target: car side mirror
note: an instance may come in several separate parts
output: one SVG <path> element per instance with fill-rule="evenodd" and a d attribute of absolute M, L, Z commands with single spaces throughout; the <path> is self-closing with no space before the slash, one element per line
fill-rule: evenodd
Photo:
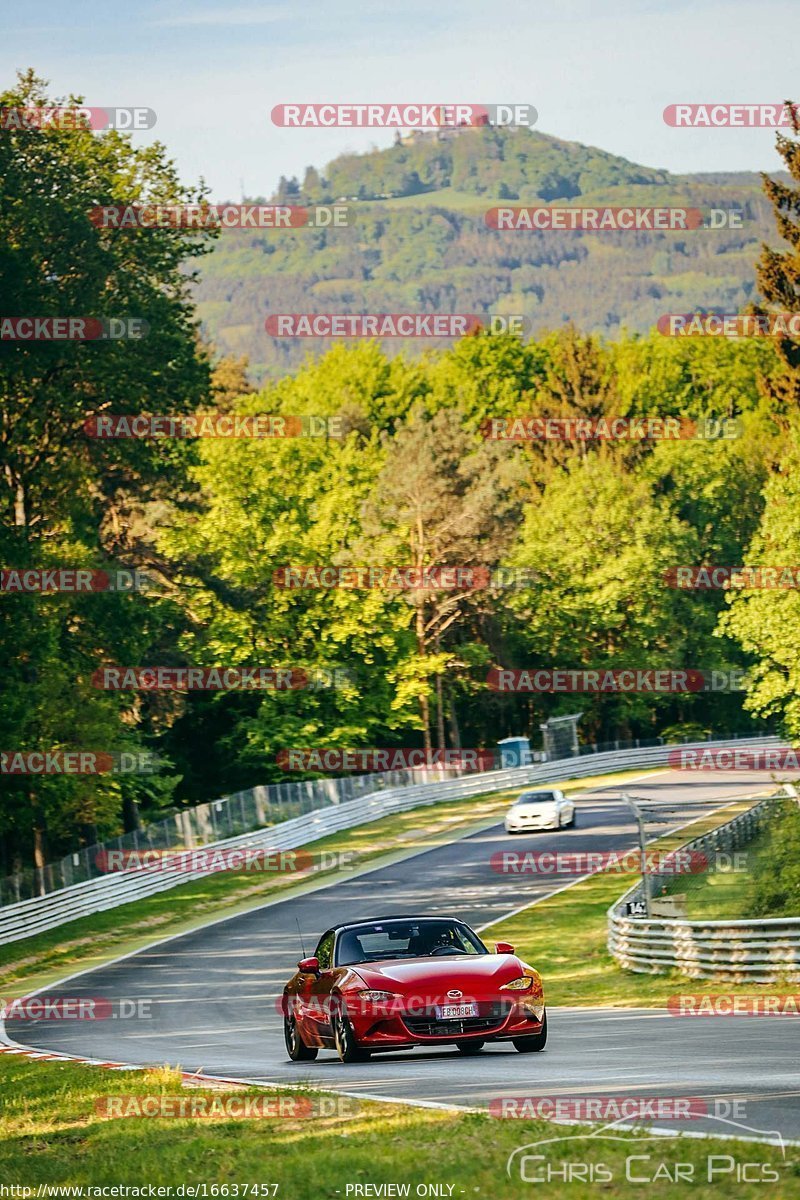
<path fill-rule="evenodd" d="M 512 944 L 503 941 L 495 943 L 495 954 L 515 954 L 515 948 Z"/>
<path fill-rule="evenodd" d="M 320 967 L 318 958 L 314 956 L 300 960 L 298 963 L 299 970 L 304 973 L 309 973 L 317 975 L 320 973 Z"/>

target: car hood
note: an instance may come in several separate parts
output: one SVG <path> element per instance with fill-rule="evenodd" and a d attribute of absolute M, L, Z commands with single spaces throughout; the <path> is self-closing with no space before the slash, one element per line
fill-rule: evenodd
<path fill-rule="evenodd" d="M 523 965 L 516 955 L 505 954 L 471 955 L 469 959 L 458 956 L 451 958 L 442 957 L 436 958 L 425 957 L 411 960 L 390 960 L 354 965 L 350 968 L 363 979 L 368 987 L 402 993 L 410 988 L 417 989 L 421 986 L 458 988 L 464 991 L 479 989 L 492 990 L 523 974 Z"/>

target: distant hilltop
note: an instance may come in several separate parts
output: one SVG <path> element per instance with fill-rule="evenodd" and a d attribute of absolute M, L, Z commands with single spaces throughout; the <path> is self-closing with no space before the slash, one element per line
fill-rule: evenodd
<path fill-rule="evenodd" d="M 673 178 L 666 170 L 641 166 L 599 149 L 559 139 L 525 127 L 491 124 L 488 119 L 482 124 L 444 125 L 431 129 L 414 129 L 403 135 L 399 130 L 393 146 L 361 154 L 342 154 L 320 171 L 313 167 L 307 168 L 303 181 L 282 177 L 273 199 L 280 203 L 304 202 L 323 203 L 342 198 L 373 200 L 419 195 L 449 188 L 477 196 L 490 195 L 500 199 L 568 200 L 599 188 L 669 183 Z"/>
<path fill-rule="evenodd" d="M 612 338 L 657 327 L 664 314 L 714 310 L 739 313 L 754 296 L 754 266 L 762 241 L 775 241 L 774 219 L 758 173 L 734 172 L 682 176 L 630 161 L 600 149 L 555 138 L 531 128 L 488 125 L 423 130 L 397 138 L 393 145 L 363 154 L 342 154 L 321 170 L 309 166 L 302 180 L 282 178 L 278 190 L 278 202 L 301 205 L 351 203 L 355 213 L 345 229 L 303 228 L 223 234 L 202 266 L 197 298 L 206 333 L 222 353 L 247 356 L 255 381 L 294 370 L 308 353 L 321 354 L 335 342 L 329 337 L 274 337 L 269 330 L 276 314 L 471 314 L 522 317 L 525 330 L 536 333 L 574 322 L 579 328 Z M 613 208 L 688 208 L 699 219 L 683 225 L 589 221 L 588 214 Z M 509 205 L 553 207 L 553 221 L 499 228 L 491 213 Z M 382 344 L 387 353 L 417 353 L 440 343 L 388 337 Z M 585 214 L 571 225 L 565 218 L 575 207 Z M 712 209 L 724 219 L 708 221 Z"/>

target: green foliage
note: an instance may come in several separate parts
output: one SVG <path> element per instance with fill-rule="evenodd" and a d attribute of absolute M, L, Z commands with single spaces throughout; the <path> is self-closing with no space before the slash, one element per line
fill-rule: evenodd
<path fill-rule="evenodd" d="M 264 316 L 273 311 L 522 313 L 537 335 L 573 322 L 580 328 L 617 338 L 627 330 L 645 332 L 665 313 L 712 307 L 736 311 L 752 301 L 755 283 L 753 261 L 763 242 L 775 242 L 770 209 L 757 175 L 672 176 L 588 147 L 527 130 L 483 129 L 417 138 L 366 154 L 340 156 L 320 175 L 307 172 L 300 194 L 289 193 L 284 179 L 275 198 L 291 202 L 349 201 L 349 228 L 227 232 L 219 239 L 196 293 L 202 320 L 214 343 L 228 354 L 247 354 L 254 378 L 276 377 L 299 365 L 308 352 L 326 353 L 331 342 L 271 338 L 264 332 Z M 503 232 L 486 228 L 486 211 L 506 198 L 521 204 L 683 206 L 702 210 L 733 208 L 742 212 L 742 227 L 655 232 Z M 407 346 L 414 355 L 430 347 L 430 341 Z M 386 353 L 398 353 L 397 341 L 386 340 Z"/>
<path fill-rule="evenodd" d="M 449 186 L 479 195 L 497 195 L 500 199 L 524 196 L 528 200 L 567 200 L 598 188 L 642 184 L 666 184 L 671 177 L 665 171 L 648 169 L 598 149 L 560 140 L 529 129 L 479 127 L 457 131 L 414 133 L 383 150 L 375 150 L 366 155 L 342 155 L 326 167 L 324 189 L 338 199 L 360 194 L 364 200 L 412 195 Z M 323 193 L 323 182 L 307 173 L 303 189 L 305 199 L 319 201 Z"/>
<path fill-rule="evenodd" d="M 460 196 L 459 205 L 362 201 L 352 228 L 227 233 L 207 263 L 200 303 L 224 357 L 214 371 L 196 330 L 186 261 L 209 248 L 205 235 L 178 230 L 100 231 L 87 218 L 92 205 L 130 200 L 191 201 L 160 146 L 135 152 L 125 137 L 53 130 L 7 134 L 0 140 L 0 279 L 4 309 L 15 314 L 145 316 L 151 333 L 138 343 L 0 343 L 2 562 L 12 567 L 141 567 L 158 582 L 149 595 L 0 595 L 0 663 L 9 686 L 0 703 L 0 748 L 155 749 L 167 764 L 159 777 L 12 777 L 0 801 L 3 872 L 111 834 L 172 807 L 286 777 L 275 756 L 283 748 L 417 744 L 483 747 L 510 733 L 537 734 L 544 717 L 576 708 L 575 696 L 505 696 L 487 690 L 488 667 L 753 667 L 745 717 L 739 695 L 581 697 L 583 738 L 649 737 L 665 726 L 733 731 L 776 717 L 800 731 L 797 592 L 737 595 L 721 620 L 722 593 L 685 593 L 665 585 L 665 571 L 701 562 L 800 562 L 800 441 L 780 449 L 787 421 L 768 401 L 791 366 L 766 343 L 622 334 L 610 344 L 594 328 L 619 330 L 628 304 L 646 323 L 713 276 L 712 242 L 734 303 L 748 234 L 710 232 L 675 238 L 497 235 L 480 216 L 499 191 L 528 200 L 599 196 L 698 201 L 726 183 L 683 181 L 538 134 L 490 130 L 404 143 L 279 185 L 287 201 L 394 192 Z M 299 365 L 298 351 L 263 334 L 264 312 L 326 310 L 513 312 L 525 303 L 561 329 L 528 339 L 482 331 L 453 345 L 328 345 Z M 182 414 L 211 405 L 229 412 L 336 418 L 341 437 L 92 440 L 83 425 L 103 412 Z M 488 419 L 527 416 L 737 418 L 743 436 L 723 441 L 510 443 L 483 436 Z M 339 674 L 339 687 L 259 692 L 107 694 L 92 686 L 92 671 L 109 662 L 127 665 L 269 666 Z M 377 588 L 287 589 L 276 584 L 281 567 L 326 566 L 520 566 L 537 573 L 530 588 L 398 591 Z M 45 103 L 44 85 L 26 75 L 0 104 Z M 625 280 L 625 304 L 604 279 Z M 255 391 L 242 356 L 252 349 Z M 672 271 L 668 288 L 650 269 Z"/>
<path fill-rule="evenodd" d="M 800 734 L 800 590 L 791 587 L 728 591 L 728 608 L 720 617 L 719 632 L 736 640 L 752 659 L 746 708 L 761 717 L 779 718 L 787 735 L 796 739 Z M 796 424 L 790 432 L 784 458 L 764 489 L 765 502 L 759 523 L 744 557 L 748 566 L 793 567 L 800 562 L 800 429 Z"/>
<path fill-rule="evenodd" d="M 768 827 L 764 846 L 760 848 L 753 866 L 753 891 L 750 911 L 753 916 L 770 918 L 796 916 L 800 910 L 800 810 L 796 802 L 786 801 L 782 804 L 779 812 Z"/>
<path fill-rule="evenodd" d="M 143 340 L 0 342 L 0 509 L 4 517 L 0 545 L 4 567 L 16 568 L 141 566 L 138 539 L 146 539 L 146 516 L 166 496 L 174 496 L 186 483 L 187 450 L 179 442 L 103 441 L 87 436 L 84 425 L 106 411 L 186 413 L 208 393 L 210 366 L 198 346 L 185 259 L 204 251 L 203 240 L 177 231 L 119 231 L 97 229 L 88 218 L 92 206 L 130 200 L 180 202 L 197 198 L 181 187 L 161 145 L 134 151 L 128 138 L 111 132 L 99 137 L 86 128 L 5 132 L 0 140 L 0 291 L 5 316 L 144 318 L 150 327 Z M 0 599 L 0 659 L 6 685 L 0 705 L 0 744 L 4 750 L 83 749 L 108 752 L 138 749 L 153 726 L 137 698 L 122 700 L 93 688 L 90 674 L 104 661 L 138 661 L 181 616 L 170 602 L 112 593 L 92 595 L 3 595 Z M 145 781 L 107 775 L 51 775 L 7 778 L 0 799 L 1 868 L 6 874 L 21 861 L 42 860 L 56 849 L 120 831 L 123 806 L 132 814 L 138 797 L 157 807 L 167 799 L 175 780 Z M 0 97 L 0 107 L 48 105 L 45 85 L 29 72 Z"/>

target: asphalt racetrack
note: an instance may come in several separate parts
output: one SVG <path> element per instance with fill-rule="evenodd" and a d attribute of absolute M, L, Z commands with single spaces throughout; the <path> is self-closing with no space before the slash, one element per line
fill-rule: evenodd
<path fill-rule="evenodd" d="M 746 1128 L 713 1118 L 680 1122 L 681 1130 L 800 1139 L 800 1021 L 791 1017 L 677 1017 L 656 1009 L 549 1009 L 549 1044 L 543 1053 L 523 1056 L 509 1044 L 488 1045 L 478 1058 L 462 1057 L 455 1049 L 406 1051 L 376 1056 L 364 1064 L 342 1064 L 333 1051 L 322 1051 L 316 1062 L 293 1064 L 287 1059 L 276 1001 L 301 956 L 297 922 L 310 954 L 320 933 L 338 921 L 409 912 L 453 913 L 477 928 L 563 885 L 563 878 L 503 875 L 492 869 L 489 858 L 499 850 L 618 850 L 635 845 L 635 829 L 617 788 L 606 787 L 578 794 L 575 829 L 509 837 L 500 824 L 395 863 L 198 929 L 47 989 L 47 994 L 151 1001 L 151 1018 L 83 1021 L 7 1021 L 6 1035 L 26 1046 L 136 1064 L 164 1064 L 262 1083 L 308 1083 L 354 1095 L 480 1107 L 501 1096 L 704 1096 L 729 1115 L 734 1101 L 746 1101 Z M 671 804 L 675 827 L 735 796 L 773 790 L 765 773 L 661 772 L 627 785 L 636 794 Z"/>

